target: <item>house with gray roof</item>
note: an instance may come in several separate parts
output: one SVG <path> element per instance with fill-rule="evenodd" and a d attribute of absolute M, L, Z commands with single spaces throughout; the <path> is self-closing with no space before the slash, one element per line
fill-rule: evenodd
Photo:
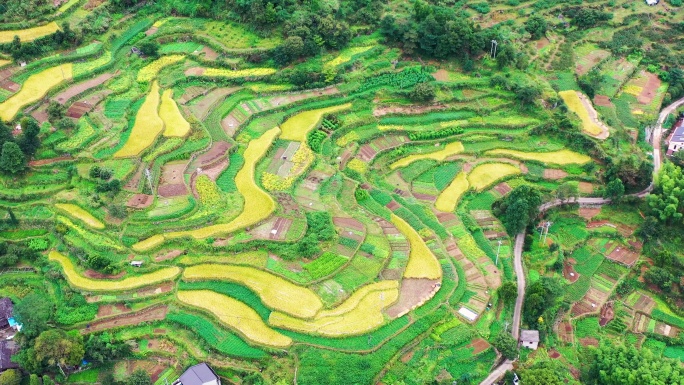
<path fill-rule="evenodd" d="M 219 376 L 205 363 L 201 363 L 187 369 L 174 384 L 177 385 L 222 385 Z"/>
<path fill-rule="evenodd" d="M 521 330 L 520 335 L 520 342 L 523 347 L 531 349 L 536 350 L 540 341 L 540 336 L 538 330 Z"/>
<path fill-rule="evenodd" d="M 15 369 L 19 367 L 19 365 L 11 361 L 11 356 L 17 353 L 19 349 L 18 345 L 12 340 L 2 340 L 0 343 L 0 372 L 4 371 L 8 369 Z"/>
<path fill-rule="evenodd" d="M 9 319 L 13 317 L 13 304 L 10 298 L 5 297 L 0 299 L 0 329 L 3 329 L 9 327 Z"/>

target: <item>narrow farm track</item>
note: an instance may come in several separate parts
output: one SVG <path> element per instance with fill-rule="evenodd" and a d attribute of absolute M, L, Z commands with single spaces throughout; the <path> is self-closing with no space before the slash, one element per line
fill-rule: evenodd
<path fill-rule="evenodd" d="M 518 294 L 515 305 L 512 332 L 513 337 L 518 339 L 521 322 L 521 313 L 524 300 L 526 281 L 525 283 L 524 270 L 522 260 L 522 256 L 525 234 L 524 232 L 516 236 L 514 252 L 514 269 L 517 276 Z M 662 126 L 668 115 L 680 106 L 684 104 L 684 98 L 682 98 L 662 109 L 655 126 L 652 139 L 653 150 L 654 176 L 657 174 L 662 164 L 660 146 L 663 130 Z M 552 208 L 569 203 L 576 203 L 588 205 L 602 205 L 610 203 L 610 199 L 600 198 L 576 198 L 562 201 L 558 199 L 546 203 L 540 206 L 540 214 Z M 512 360 L 506 360 L 491 370 L 491 374 L 484 380 L 479 385 L 491 385 L 495 383 L 509 370 L 513 369 Z M 649 194 L 654 188 L 654 180 L 652 180 L 648 187 L 641 191 L 631 195 L 639 197 L 643 197 Z"/>

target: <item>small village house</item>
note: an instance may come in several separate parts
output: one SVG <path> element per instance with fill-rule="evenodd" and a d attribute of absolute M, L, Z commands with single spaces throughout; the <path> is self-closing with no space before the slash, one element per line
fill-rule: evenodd
<path fill-rule="evenodd" d="M 13 316 L 13 303 L 9 298 L 5 297 L 6 298 L 0 298 L 0 329 L 6 328 L 10 326 L 10 320 Z"/>
<path fill-rule="evenodd" d="M 538 330 L 521 330 L 520 337 L 520 342 L 521 346 L 534 350 L 536 350 L 540 341 L 539 332 Z"/>
<path fill-rule="evenodd" d="M 178 380 L 174 382 L 174 385 L 222 385 L 219 376 L 205 363 L 200 363 L 189 368 L 182 374 Z"/>
<path fill-rule="evenodd" d="M 19 349 L 19 347 L 14 340 L 0 340 L 0 372 L 10 369 L 15 369 L 19 367 L 19 365 L 11 361 L 11 356 L 17 353 Z"/>
<path fill-rule="evenodd" d="M 672 128 L 669 136 L 667 140 L 668 146 L 667 155 L 671 155 L 676 152 L 680 150 L 684 147 L 684 119 L 679 119 Z"/>

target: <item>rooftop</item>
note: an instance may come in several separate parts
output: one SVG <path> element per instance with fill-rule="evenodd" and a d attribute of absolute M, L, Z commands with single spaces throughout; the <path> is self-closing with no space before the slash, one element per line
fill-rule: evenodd
<path fill-rule="evenodd" d="M 214 371 L 205 363 L 201 363 L 187 369 L 181 376 L 180 381 L 182 385 L 193 385 L 218 384 L 218 377 Z"/>
<path fill-rule="evenodd" d="M 19 348 L 14 341 L 0 341 L 0 370 L 10 369 L 19 367 L 18 365 L 10 360 L 11 356 L 17 352 Z"/>
<path fill-rule="evenodd" d="M 682 142 L 684 142 L 684 120 L 681 120 L 676 123 L 672 129 L 672 132 L 669 141 Z"/>
<path fill-rule="evenodd" d="M 2 298 L 0 298 L 0 319 L 6 319 L 12 317 L 13 313 L 13 305 L 10 299 L 6 297 Z"/>
<path fill-rule="evenodd" d="M 521 330 L 520 336 L 520 340 L 523 341 L 534 342 L 538 342 L 540 341 L 539 332 L 538 330 Z"/>

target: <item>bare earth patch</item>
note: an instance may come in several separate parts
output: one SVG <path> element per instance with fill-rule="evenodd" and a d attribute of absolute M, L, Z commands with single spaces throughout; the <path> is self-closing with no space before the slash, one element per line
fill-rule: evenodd
<path fill-rule="evenodd" d="M 578 96 L 581 102 L 588 113 L 589 117 L 602 131 L 600 134 L 596 135 L 587 134 L 601 140 L 607 139 L 609 135 L 609 129 L 604 123 L 599 120 L 598 115 L 593 105 L 586 95 L 578 91 Z"/>
<path fill-rule="evenodd" d="M 440 69 L 433 73 L 432 76 L 438 81 L 448 81 L 449 79 L 449 75 L 447 71 L 443 69 Z"/>
<path fill-rule="evenodd" d="M 443 104 L 434 104 L 432 105 L 409 105 L 411 106 L 400 105 L 378 106 L 373 112 L 373 116 L 379 117 L 390 114 L 402 114 L 404 115 L 421 114 L 432 111 L 442 110 L 447 108 L 447 106 Z"/>
<path fill-rule="evenodd" d="M 660 86 L 661 82 L 659 78 L 654 74 L 647 72 L 646 73 L 648 80 L 646 84 L 643 88 L 641 92 L 637 97 L 637 101 L 642 104 L 647 105 L 651 103 L 656 95 L 656 92 Z"/>
<path fill-rule="evenodd" d="M 598 347 L 599 343 L 599 341 L 595 338 L 589 337 L 585 337 L 587 338 L 580 338 L 579 341 L 581 345 L 585 347 L 590 346 Z"/>
<path fill-rule="evenodd" d="M 54 96 L 52 99 L 53 100 L 61 104 L 65 104 L 68 100 L 88 90 L 96 87 L 102 84 L 116 75 L 113 73 L 104 73 L 93 79 L 88 80 L 74 85 L 68 88 L 64 91 Z"/>
<path fill-rule="evenodd" d="M 84 273 L 85 276 L 89 278 L 96 279 L 114 279 L 114 280 L 118 279 L 122 277 L 126 274 L 125 271 L 123 271 L 115 275 L 109 275 L 97 272 L 93 270 L 86 270 Z"/>
<path fill-rule="evenodd" d="M 563 271 L 563 275 L 570 283 L 574 283 L 578 280 L 580 275 L 575 271 L 574 267 L 574 263 L 570 263 L 570 261 L 567 261 L 564 265 Z"/>
<path fill-rule="evenodd" d="M 588 220 L 590 220 L 594 217 L 600 213 L 601 209 L 600 207 L 595 208 L 589 207 L 583 207 L 579 208 L 579 215 L 584 218 Z"/>
<path fill-rule="evenodd" d="M 183 251 L 178 249 L 174 249 L 165 253 L 160 254 L 154 257 L 154 260 L 157 262 L 173 259 L 179 256 L 183 253 Z"/>
<path fill-rule="evenodd" d="M 486 350 L 490 347 L 490 345 L 487 341 L 482 338 L 479 338 L 472 340 L 471 343 L 466 346 L 468 348 L 472 348 L 473 350 L 472 354 L 476 355 Z"/>
<path fill-rule="evenodd" d="M 134 194 L 128 201 L 126 205 L 128 207 L 142 209 L 140 208 L 145 208 L 149 206 L 153 203 L 154 199 L 153 195 L 141 194 Z"/>
<path fill-rule="evenodd" d="M 185 73 L 186 76 L 202 76 L 205 70 L 203 69 L 205 68 L 198 67 L 194 67 L 186 70 Z"/>
<path fill-rule="evenodd" d="M 440 287 L 440 280 L 418 279 L 404 279 L 401 284 L 398 301 L 386 310 L 386 314 L 392 318 L 397 318 L 419 306 L 433 296 Z"/>
<path fill-rule="evenodd" d="M 598 106 L 610 107 L 614 106 L 613 105 L 609 97 L 604 95 L 598 95 L 598 94 L 594 96 L 594 104 Z"/>
<path fill-rule="evenodd" d="M 588 182 L 579 182 L 579 191 L 582 193 L 586 193 L 588 194 L 593 192 L 594 190 L 594 185 Z"/>
<path fill-rule="evenodd" d="M 544 179 L 549 179 L 556 180 L 561 179 L 567 176 L 569 174 L 568 173 L 562 170 L 558 169 L 545 169 L 543 175 Z"/>
<path fill-rule="evenodd" d="M 606 257 L 616 262 L 626 265 L 630 267 L 634 265 L 634 263 L 638 260 L 639 254 L 623 246 L 618 246 L 608 255 Z"/>
<path fill-rule="evenodd" d="M 87 328 L 81 331 L 84 334 L 125 326 L 138 325 L 145 322 L 149 322 L 164 319 L 167 312 L 167 306 L 157 306 L 145 309 L 138 312 L 125 314 L 120 316 L 109 318 L 91 323 Z"/>
<path fill-rule="evenodd" d="M 217 59 L 219 55 L 218 53 L 211 48 L 205 45 L 201 51 L 204 55 L 205 60 L 209 60 L 213 61 Z"/>
<path fill-rule="evenodd" d="M 122 314 L 127 313 L 132 310 L 124 304 L 120 303 L 115 304 L 104 304 L 99 306 L 97 314 L 97 318 L 101 318 L 108 317 L 114 315 Z"/>
<path fill-rule="evenodd" d="M 183 162 L 177 163 L 170 163 L 163 166 L 161 172 L 162 175 L 158 189 L 158 195 L 165 197 L 171 197 L 183 195 L 188 193 L 183 177 L 183 173 L 187 166 L 187 163 Z"/>

